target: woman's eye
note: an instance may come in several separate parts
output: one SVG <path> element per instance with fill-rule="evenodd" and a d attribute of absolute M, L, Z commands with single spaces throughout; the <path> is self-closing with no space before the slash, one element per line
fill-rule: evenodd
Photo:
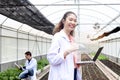
<path fill-rule="evenodd" d="M 68 19 L 71 21 L 73 21 L 73 19 Z"/>
<path fill-rule="evenodd" d="M 77 22 L 76 19 L 68 19 L 71 21 Z"/>

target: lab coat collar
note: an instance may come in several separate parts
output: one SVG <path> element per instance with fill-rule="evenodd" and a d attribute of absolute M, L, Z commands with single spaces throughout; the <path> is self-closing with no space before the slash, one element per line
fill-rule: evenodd
<path fill-rule="evenodd" d="M 65 39 L 70 42 L 70 41 L 66 33 L 65 33 L 63 29 L 60 31 L 61 36 Z"/>

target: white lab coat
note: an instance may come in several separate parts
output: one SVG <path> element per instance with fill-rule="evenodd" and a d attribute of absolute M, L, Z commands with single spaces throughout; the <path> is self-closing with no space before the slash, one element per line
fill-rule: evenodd
<path fill-rule="evenodd" d="M 73 55 L 72 53 L 68 55 L 67 56 L 65 60 L 64 57 L 64 53 L 67 48 L 69 48 L 70 44 L 70 41 L 67 36 L 63 30 L 61 30 L 61 31 L 55 34 L 52 40 L 52 42 L 51 46 L 47 55 L 47 58 L 50 64 L 50 70 L 48 80 L 73 80 L 74 78 L 74 64 Z M 78 73 L 77 80 L 81 80 L 81 76 L 79 72 Z"/>
<path fill-rule="evenodd" d="M 36 80 L 36 75 L 37 67 L 37 63 L 36 59 L 32 58 L 30 62 L 29 63 L 27 59 L 25 63 L 26 69 L 33 69 L 34 71 L 34 75 L 29 77 L 31 78 L 29 79 L 34 80 Z"/>

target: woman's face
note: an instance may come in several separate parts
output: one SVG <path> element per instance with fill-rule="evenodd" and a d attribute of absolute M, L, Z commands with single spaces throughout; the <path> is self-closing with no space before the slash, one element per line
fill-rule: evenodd
<path fill-rule="evenodd" d="M 65 18 L 67 19 L 63 21 L 64 27 L 65 30 L 70 32 L 74 30 L 76 26 L 77 22 L 77 18 L 76 15 L 72 14 L 67 14 L 69 15 Z"/>

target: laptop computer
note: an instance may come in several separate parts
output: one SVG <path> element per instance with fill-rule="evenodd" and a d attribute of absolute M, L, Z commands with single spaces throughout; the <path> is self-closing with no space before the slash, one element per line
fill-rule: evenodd
<path fill-rule="evenodd" d="M 96 53 L 92 60 L 86 61 L 79 61 L 75 63 L 77 64 L 87 64 L 94 63 L 97 59 L 103 48 L 104 47 L 100 47 Z"/>

